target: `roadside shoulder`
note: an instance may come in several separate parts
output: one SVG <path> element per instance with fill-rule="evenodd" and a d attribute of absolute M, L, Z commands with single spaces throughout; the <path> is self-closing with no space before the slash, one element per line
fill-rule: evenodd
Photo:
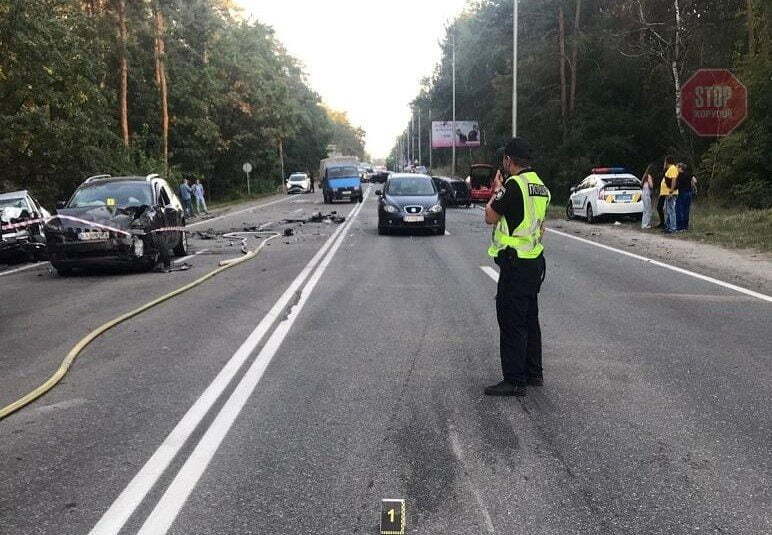
<path fill-rule="evenodd" d="M 559 231 L 683 268 L 752 290 L 767 294 L 772 294 L 772 254 L 747 249 L 730 250 L 719 246 L 686 240 L 682 240 L 653 231 L 646 232 L 625 226 L 616 226 L 612 224 L 589 225 L 581 221 L 570 221 L 553 219 L 548 222 L 548 227 Z"/>

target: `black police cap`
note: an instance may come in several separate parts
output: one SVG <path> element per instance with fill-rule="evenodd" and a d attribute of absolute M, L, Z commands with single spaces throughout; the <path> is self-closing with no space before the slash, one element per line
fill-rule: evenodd
<path fill-rule="evenodd" d="M 516 137 L 512 137 L 503 148 L 504 155 L 508 156 L 512 158 L 517 158 L 527 160 L 532 160 L 532 150 L 530 145 L 524 138 Z"/>

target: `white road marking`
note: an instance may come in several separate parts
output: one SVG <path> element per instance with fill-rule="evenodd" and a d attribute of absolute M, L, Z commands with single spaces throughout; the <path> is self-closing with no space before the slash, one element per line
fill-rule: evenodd
<path fill-rule="evenodd" d="M 582 238 L 563 232 L 548 228 L 546 230 L 561 236 L 620 254 L 670 270 L 720 286 L 768 302 L 772 302 L 772 296 L 757 292 L 707 276 L 646 257 L 632 253 L 590 240 Z"/>
<path fill-rule="evenodd" d="M 299 209 L 294 210 L 289 213 L 292 213 L 293 214 L 302 212 L 303 210 L 303 208 L 299 208 Z"/>
<path fill-rule="evenodd" d="M 187 256 L 181 258 L 174 261 L 175 264 L 181 263 L 186 261 L 196 256 L 204 253 L 208 251 L 208 249 L 203 249 L 199 251 L 197 251 L 197 252 Z"/>
<path fill-rule="evenodd" d="M 495 269 L 490 266 L 480 266 L 480 269 L 496 282 L 498 282 L 499 277 L 499 273 Z"/>
<path fill-rule="evenodd" d="M 6 271 L 0 272 L 0 277 L 20 272 L 27 270 L 47 264 L 47 262 L 39 262 L 32 264 L 18 268 Z"/>
<path fill-rule="evenodd" d="M 200 221 L 186 225 L 187 228 L 193 227 L 204 224 L 207 224 L 217 220 L 247 212 L 253 210 L 273 205 L 282 202 L 286 202 L 288 198 L 284 196 L 283 198 L 263 204 L 251 206 L 248 208 L 244 209 L 234 212 L 230 212 L 222 214 L 222 215 Z"/>
<path fill-rule="evenodd" d="M 334 244 L 344 227 L 340 225 L 303 269 L 201 395 L 169 434 L 164 441 L 116 499 L 88 535 L 117 535 L 133 513 L 159 479 L 201 421 L 221 395 L 236 374 L 287 306 L 317 265 Z"/>
<path fill-rule="evenodd" d="M 480 511 L 483 517 L 486 528 L 489 534 L 493 534 L 495 530 L 489 513 L 483 501 L 481 494 L 469 476 L 469 472 L 458 437 L 454 429 L 450 428 L 449 434 L 452 450 L 455 456 L 460 463 L 469 487 L 477 502 Z"/>
<path fill-rule="evenodd" d="M 322 275 L 345 239 L 347 232 L 365 204 L 360 203 L 352 212 L 344 226 L 341 234 L 301 291 L 299 300 L 284 320 L 280 322 L 254 361 L 170 485 L 140 529 L 138 535 L 162 535 L 166 533 L 174 521 L 234 422 L 254 391 L 263 374 L 289 332 Z M 364 198 L 366 199 L 369 193 L 369 187 Z"/>

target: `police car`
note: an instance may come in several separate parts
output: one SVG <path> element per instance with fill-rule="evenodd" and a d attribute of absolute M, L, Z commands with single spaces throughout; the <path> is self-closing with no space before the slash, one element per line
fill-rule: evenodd
<path fill-rule="evenodd" d="M 571 193 L 566 208 L 566 215 L 569 220 L 579 216 L 585 218 L 588 223 L 593 223 L 603 216 L 611 216 L 640 218 L 643 212 L 642 191 L 640 180 L 623 168 L 594 168 L 589 176 L 576 186 L 570 189 Z"/>

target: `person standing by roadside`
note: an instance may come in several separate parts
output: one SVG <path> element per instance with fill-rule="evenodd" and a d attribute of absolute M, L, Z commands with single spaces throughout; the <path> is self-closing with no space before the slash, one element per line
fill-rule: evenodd
<path fill-rule="evenodd" d="M 192 188 L 192 192 L 196 202 L 196 208 L 198 213 L 202 213 L 208 214 L 205 198 L 204 189 L 200 179 L 197 179 L 195 183 Z"/>
<path fill-rule="evenodd" d="M 192 190 L 190 186 L 187 178 L 180 184 L 179 189 L 180 199 L 183 205 L 184 211 L 187 217 L 192 217 L 192 204 L 191 200 L 192 194 Z"/>
<path fill-rule="evenodd" d="M 679 174 L 677 180 L 678 197 L 676 203 L 676 212 L 677 232 L 687 231 L 689 228 L 690 210 L 693 197 L 693 193 L 696 182 L 696 178 L 692 175 L 691 170 L 687 164 L 683 163 L 678 163 Z"/>
<path fill-rule="evenodd" d="M 657 228 L 664 230 L 666 229 L 666 212 L 665 207 L 667 199 L 669 195 L 669 188 L 667 188 L 665 180 L 665 174 L 673 163 L 674 161 L 672 156 L 665 156 L 660 180 L 657 182 L 659 185 L 657 205 L 657 210 L 659 218 L 659 223 Z"/>
<path fill-rule="evenodd" d="M 641 229 L 651 229 L 652 205 L 652 200 L 654 188 L 654 180 L 655 164 L 650 164 L 646 169 L 642 178 L 642 194 L 643 210 L 641 222 Z"/>
<path fill-rule="evenodd" d="M 485 223 L 494 226 L 492 240 L 488 253 L 500 268 L 496 301 L 497 318 L 500 330 L 500 353 L 503 376 L 503 381 L 485 388 L 485 394 L 493 396 L 525 396 L 527 385 L 540 387 L 543 383 L 541 335 L 538 314 L 538 294 L 545 275 L 545 263 L 542 244 L 543 226 L 551 196 L 549 191 L 531 167 L 532 152 L 525 139 L 516 137 L 509 140 L 504 148 L 502 162 L 507 178 L 503 180 L 501 172 L 497 173 L 493 186 L 495 192 L 485 209 Z"/>
<path fill-rule="evenodd" d="M 660 186 L 660 198 L 664 197 L 664 233 L 672 233 L 676 231 L 676 203 L 678 192 L 676 184 L 679 172 L 672 156 L 666 156 L 664 162 L 665 173 Z"/>

